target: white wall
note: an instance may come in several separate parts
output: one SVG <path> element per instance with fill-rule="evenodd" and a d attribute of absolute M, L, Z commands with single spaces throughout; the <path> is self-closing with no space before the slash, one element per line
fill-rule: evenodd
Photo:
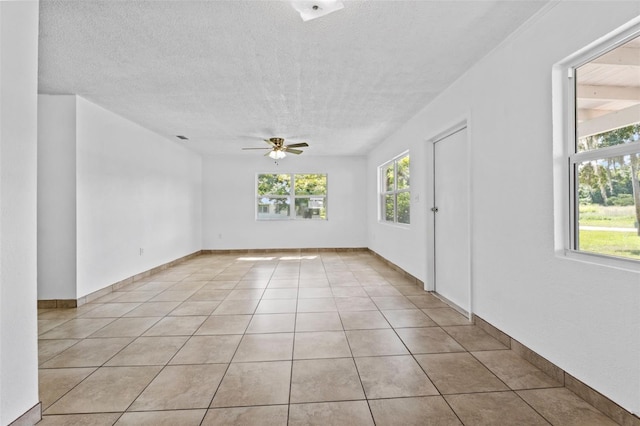
<path fill-rule="evenodd" d="M 0 425 L 9 424 L 38 403 L 36 296 L 37 292 L 36 218 L 37 114 L 37 65 L 38 1 L 21 1 L 17 2 L 0 2 L 0 245 Z"/>
<path fill-rule="evenodd" d="M 275 165 L 273 160 L 253 151 L 234 156 L 206 157 L 203 164 L 203 249 L 330 248 L 366 247 L 366 224 L 365 157 L 310 157 L 290 155 Z M 256 177 L 257 173 L 326 173 L 328 180 L 328 220 L 256 221 Z"/>
<path fill-rule="evenodd" d="M 38 95 L 38 251 L 38 300 L 69 299 L 76 299 L 76 182 L 76 97 L 72 95 Z"/>
<path fill-rule="evenodd" d="M 113 283 L 201 249 L 201 216 L 202 212 L 201 185 L 202 161 L 199 155 L 142 127 L 78 97 L 77 107 L 77 294 L 81 297 Z"/>
<path fill-rule="evenodd" d="M 385 258 L 421 280 L 426 281 L 425 274 L 426 268 L 425 261 L 426 214 L 432 203 L 428 198 L 428 192 L 424 183 L 427 178 L 427 173 L 431 173 L 430 165 L 426 164 L 425 156 L 426 144 L 417 142 L 425 136 L 416 137 L 416 133 L 400 131 L 391 139 L 381 145 L 369 155 L 366 176 L 367 184 L 366 191 L 368 195 L 367 205 L 368 217 L 368 247 Z M 410 183 L 411 197 L 410 226 L 392 224 L 377 221 L 379 209 L 378 202 L 379 181 L 378 167 L 402 153 L 408 149 L 410 157 Z"/>
<path fill-rule="evenodd" d="M 567 1 L 553 4 L 486 58 L 474 67 L 371 154 L 368 163 L 368 178 L 372 180 L 376 166 L 398 151 L 408 148 L 412 151 L 412 190 L 428 195 L 433 185 L 430 152 L 425 141 L 464 117 L 468 117 L 471 146 L 472 218 L 472 263 L 475 313 L 632 412 L 640 414 L 640 275 L 633 272 L 557 257 L 554 250 L 554 231 L 551 70 L 554 64 L 640 14 L 640 2 L 587 2 Z M 378 224 L 374 216 L 369 218 L 369 246 L 420 277 L 428 277 L 428 271 L 423 271 L 429 252 L 424 242 L 431 218 L 424 203 L 412 217 L 412 227 L 418 235 Z M 368 212 L 376 210 L 375 189 L 368 183 Z"/>

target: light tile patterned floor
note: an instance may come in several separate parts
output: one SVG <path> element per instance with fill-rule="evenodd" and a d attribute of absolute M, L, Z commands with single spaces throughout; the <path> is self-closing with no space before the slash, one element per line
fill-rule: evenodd
<path fill-rule="evenodd" d="M 40 394 L 44 412 L 43 425 L 397 425 L 606 425 L 615 423 L 498 342 L 434 296 L 421 290 L 367 252 L 309 254 L 275 253 L 260 255 L 202 255 L 76 309 L 39 311 Z"/>

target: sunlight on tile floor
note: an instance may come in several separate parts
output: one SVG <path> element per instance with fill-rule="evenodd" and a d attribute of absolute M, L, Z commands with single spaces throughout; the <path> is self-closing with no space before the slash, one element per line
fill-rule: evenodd
<path fill-rule="evenodd" d="M 440 425 L 608 425 L 614 422 L 514 353 L 432 295 L 425 292 L 367 252 L 332 252 L 316 254 L 201 255 L 75 309 L 39 310 L 39 376 L 44 425 Z"/>

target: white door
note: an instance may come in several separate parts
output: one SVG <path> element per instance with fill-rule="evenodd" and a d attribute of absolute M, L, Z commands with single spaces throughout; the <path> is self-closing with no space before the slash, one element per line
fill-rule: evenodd
<path fill-rule="evenodd" d="M 434 265 L 435 269 L 434 280 L 435 291 L 467 312 L 471 314 L 470 260 L 469 161 L 467 131 L 466 127 L 439 140 L 434 143 L 434 226 L 435 254 Z"/>

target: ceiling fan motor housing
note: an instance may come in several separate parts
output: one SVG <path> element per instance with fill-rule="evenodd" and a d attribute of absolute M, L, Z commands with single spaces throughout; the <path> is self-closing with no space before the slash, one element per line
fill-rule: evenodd
<path fill-rule="evenodd" d="M 276 147 L 280 148 L 282 147 L 284 143 L 284 139 L 279 137 L 273 137 L 269 139 Z"/>

